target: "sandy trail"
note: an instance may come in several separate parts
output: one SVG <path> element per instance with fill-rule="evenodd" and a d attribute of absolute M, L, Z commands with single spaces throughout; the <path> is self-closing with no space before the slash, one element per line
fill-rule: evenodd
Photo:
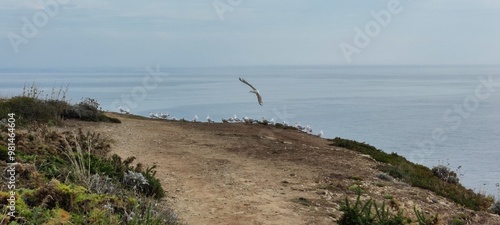
<path fill-rule="evenodd" d="M 366 191 L 363 198 L 374 198 L 378 201 L 384 201 L 383 196 L 389 194 L 394 198 L 398 208 L 410 216 L 414 206 L 430 211 L 439 213 L 443 224 L 447 224 L 446 219 L 459 214 L 469 215 L 471 221 L 481 221 L 477 224 L 500 224 L 500 217 L 482 212 L 478 213 L 467 210 L 431 192 L 413 187 L 397 181 L 383 181 L 376 177 L 381 173 L 376 168 L 378 163 L 369 157 L 348 150 L 330 146 L 330 141 L 293 130 L 288 130 L 257 124 L 215 124 L 165 121 L 148 119 L 131 116 L 111 114 L 121 120 L 122 124 L 98 123 L 69 123 L 68 128 L 73 129 L 80 127 L 98 132 L 113 141 L 112 152 L 124 158 L 131 156 L 137 157 L 134 163 L 139 162 L 147 166 L 157 164 L 157 176 L 161 181 L 167 196 L 165 200 L 185 223 L 194 225 L 203 224 L 333 224 L 342 214 L 339 210 L 339 203 L 344 201 L 347 195 L 351 200 L 356 196 L 355 192 L 348 189 L 354 185 L 360 185 Z"/>
<path fill-rule="evenodd" d="M 114 140 L 113 152 L 123 157 L 136 156 L 136 161 L 148 165 L 157 164 L 157 175 L 161 180 L 166 191 L 168 201 L 182 220 L 190 224 L 332 224 L 332 219 L 327 217 L 317 218 L 307 210 L 307 207 L 291 201 L 300 197 L 305 198 L 315 194 L 314 192 L 306 193 L 307 186 L 314 186 L 317 173 L 314 168 L 285 161 L 252 157 L 249 153 L 255 146 L 249 145 L 241 140 L 244 135 L 250 136 L 248 141 L 272 141 L 282 145 L 274 136 L 272 130 L 263 135 L 253 128 L 254 134 L 243 134 L 240 126 L 250 126 L 241 124 L 218 124 L 194 123 L 187 127 L 185 123 L 154 120 L 140 120 L 121 117 L 122 124 L 96 124 L 97 131 Z M 217 126 L 222 132 L 216 133 L 207 131 Z M 302 188 L 290 188 L 299 183 Z M 246 150 L 242 152 L 234 152 L 238 148 Z"/>

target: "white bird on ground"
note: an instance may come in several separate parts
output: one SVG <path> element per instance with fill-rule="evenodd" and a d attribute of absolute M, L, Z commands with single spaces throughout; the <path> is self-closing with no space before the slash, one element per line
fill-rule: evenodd
<path fill-rule="evenodd" d="M 130 110 L 128 108 L 124 109 L 120 106 L 119 107 L 119 112 L 122 113 L 129 114 L 130 112 Z"/>
<path fill-rule="evenodd" d="M 160 115 L 159 116 L 163 119 L 167 119 L 169 115 L 168 112 L 166 114 L 160 113 Z"/>
<path fill-rule="evenodd" d="M 208 114 L 206 118 L 208 123 L 213 123 L 214 122 L 209 116 Z"/>
<path fill-rule="evenodd" d="M 272 125 L 276 125 L 275 124 L 274 118 L 270 118 L 272 119 L 268 122 Z"/>
<path fill-rule="evenodd" d="M 315 136 L 322 137 L 323 135 L 323 130 L 322 130 Z"/>
<path fill-rule="evenodd" d="M 304 129 L 305 132 L 310 134 L 311 132 L 312 134 L 312 129 L 308 124 Z"/>
<path fill-rule="evenodd" d="M 256 94 L 259 105 L 263 106 L 262 98 L 258 90 L 255 88 L 245 80 L 243 78 L 239 78 L 240 81 L 246 84 L 251 88 L 253 89 L 249 92 L 252 93 Z"/>
<path fill-rule="evenodd" d="M 152 114 L 154 113 L 150 113 L 150 117 L 156 119 L 157 119 L 161 118 L 159 114 L 157 113 Z"/>
<path fill-rule="evenodd" d="M 304 130 L 304 128 L 300 123 L 296 122 L 295 125 L 296 128 L 300 130 Z"/>
<path fill-rule="evenodd" d="M 233 121 L 237 122 L 241 122 L 241 121 L 236 115 L 235 113 L 232 118 L 233 120 Z"/>
<path fill-rule="evenodd" d="M 196 114 L 193 119 L 193 122 L 198 122 L 198 116 Z"/>

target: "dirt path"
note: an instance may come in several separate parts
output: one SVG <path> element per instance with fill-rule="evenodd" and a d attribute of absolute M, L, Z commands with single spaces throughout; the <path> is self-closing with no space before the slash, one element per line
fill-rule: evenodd
<path fill-rule="evenodd" d="M 124 157 L 135 156 L 137 161 L 147 165 L 157 164 L 157 176 L 161 181 L 167 195 L 166 200 L 182 220 L 188 224 L 334 224 L 341 214 L 338 210 L 340 202 L 348 195 L 355 196 L 347 189 L 354 184 L 363 185 L 369 192 L 383 196 L 385 192 L 406 201 L 400 205 L 411 210 L 416 205 L 444 212 L 461 209 L 448 201 L 425 191 L 413 188 L 398 182 L 383 182 L 376 178 L 379 173 L 375 168 L 377 164 L 372 159 L 347 150 L 334 148 L 326 140 L 292 130 L 286 130 L 264 125 L 191 123 L 144 119 L 112 114 L 121 120 L 122 124 L 93 123 L 84 125 L 113 140 L 112 152 Z M 436 200 L 445 204 L 435 204 Z"/>
<path fill-rule="evenodd" d="M 303 193 L 307 186 L 312 186 L 317 175 L 312 168 L 290 162 L 256 158 L 230 150 L 240 148 L 250 151 L 240 139 L 244 134 L 236 132 L 242 124 L 231 124 L 227 129 L 221 128 L 227 124 L 217 124 L 195 123 L 186 128 L 186 123 L 130 119 L 121 116 L 122 124 L 99 124 L 96 128 L 100 132 L 114 140 L 113 152 L 123 157 L 135 156 L 139 162 L 149 165 L 154 163 L 158 165 L 157 174 L 165 188 L 170 203 L 182 219 L 189 224 L 332 224 L 332 218 L 315 218 L 302 204 L 293 203 L 292 199 L 305 198 L 315 193 Z M 265 139 L 278 142 L 271 136 L 260 136 L 256 133 L 249 138 Z M 217 126 L 223 132 L 215 134 L 206 130 Z M 295 184 L 302 184 L 297 188 L 289 188 Z M 274 135 L 270 131 L 267 135 Z"/>

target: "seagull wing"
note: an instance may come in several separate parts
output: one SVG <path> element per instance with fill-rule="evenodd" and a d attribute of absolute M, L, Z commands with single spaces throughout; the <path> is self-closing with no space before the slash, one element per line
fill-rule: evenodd
<path fill-rule="evenodd" d="M 246 84 L 254 90 L 254 91 L 258 89 L 255 88 L 245 80 L 243 78 L 239 78 L 240 81 Z"/>
<path fill-rule="evenodd" d="M 263 104 L 261 95 L 257 92 L 258 93 L 256 93 L 259 104 L 262 106 Z"/>

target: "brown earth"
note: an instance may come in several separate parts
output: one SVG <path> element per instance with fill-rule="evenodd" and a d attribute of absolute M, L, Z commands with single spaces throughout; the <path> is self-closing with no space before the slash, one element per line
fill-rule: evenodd
<path fill-rule="evenodd" d="M 284 129 L 258 124 L 245 124 L 199 123 L 157 120 L 114 114 L 110 114 L 122 120 L 122 124 L 73 122 L 68 124 L 67 129 L 75 129 L 79 127 L 96 131 L 113 140 L 112 152 L 124 157 L 135 156 L 137 161 L 147 165 L 157 164 L 157 176 L 161 181 L 167 196 L 164 200 L 186 224 L 335 224 L 342 214 L 339 210 L 339 205 L 347 197 L 352 200 L 356 198 L 356 192 L 351 189 L 357 185 L 363 189 L 362 199 L 374 198 L 379 203 L 384 201 L 392 207 L 403 211 L 406 216 L 414 218 L 413 207 L 415 206 L 430 215 L 439 214 L 440 224 L 447 224 L 454 217 L 466 218 L 469 224 L 500 224 L 500 216 L 479 212 L 470 211 L 428 191 L 412 187 L 404 183 L 393 180 L 387 181 L 376 178 L 380 173 L 376 168 L 378 163 L 369 157 L 349 150 L 331 146 L 331 141 L 290 129 Z M 392 196 L 393 201 L 385 199 L 388 195 Z"/>

